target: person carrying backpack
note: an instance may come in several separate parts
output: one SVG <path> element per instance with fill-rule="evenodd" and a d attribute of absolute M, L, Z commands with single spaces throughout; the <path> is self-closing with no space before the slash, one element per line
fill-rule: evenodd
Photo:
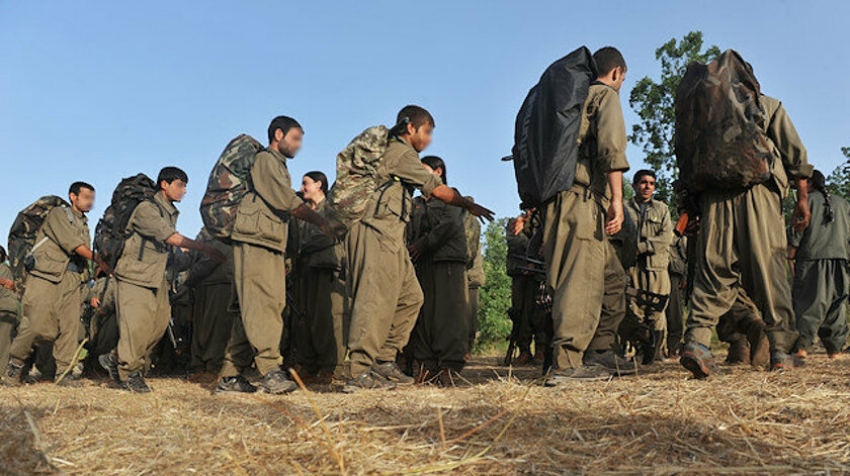
<path fill-rule="evenodd" d="M 100 268 L 106 268 L 105 264 L 90 248 L 91 238 L 86 215 L 94 205 L 95 191 L 93 186 L 84 182 L 74 182 L 69 189 L 68 195 L 70 204 L 62 202 L 48 210 L 35 234 L 32 247 L 27 247 L 25 256 L 19 257 L 19 272 L 25 271 L 25 288 L 22 299 L 22 316 L 17 335 L 10 348 L 10 356 L 6 371 L 7 382 L 14 385 L 21 382 L 25 362 L 30 358 L 35 345 L 53 342 L 53 356 L 57 365 L 58 384 L 71 385 L 81 376 L 81 368 L 72 366 L 82 333 L 80 317 L 80 306 L 83 296 L 83 287 L 89 271 L 88 260 L 97 261 Z M 22 218 L 20 214 L 9 235 L 13 235 Z M 36 203 L 21 214 L 35 208 Z M 15 236 L 10 236 L 10 244 L 15 240 Z"/>
<path fill-rule="evenodd" d="M 692 63 L 681 82 L 676 97 L 676 152 L 681 182 L 690 197 L 689 217 L 699 216 L 693 288 L 681 364 L 697 378 L 706 378 L 715 371 L 716 365 L 710 349 L 712 330 L 724 315 L 743 302 L 751 309 L 750 315 L 760 313 L 764 321 L 770 348 L 770 370 L 782 370 L 794 367 L 794 360 L 790 355 L 797 340 L 789 281 L 786 277 L 786 233 L 782 205 L 791 184 L 796 185 L 797 197 L 792 226 L 798 232 L 805 230 L 810 222 L 807 181 L 814 169 L 808 162 L 806 151 L 781 101 L 761 94 L 751 66 L 730 49 L 708 64 Z M 751 352 L 757 354 L 764 341 L 764 332 L 750 332 Z"/>
<path fill-rule="evenodd" d="M 233 243 L 234 267 L 234 282 L 241 313 L 233 328 L 223 364 L 217 389 L 218 393 L 251 393 L 258 390 L 242 375 L 254 362 L 262 378 L 258 386 L 266 393 L 279 394 L 294 391 L 297 387 L 280 367 L 283 362 L 280 351 L 281 337 L 283 333 L 283 312 L 286 306 L 286 251 L 290 216 L 314 224 L 324 233 L 339 241 L 346 230 L 339 222 L 327 219 L 308 207 L 292 188 L 291 179 L 286 162 L 295 156 L 300 149 L 304 133 L 303 128 L 294 118 L 279 116 L 273 119 L 268 129 L 269 146 L 255 154 L 253 163 L 247 175 L 251 186 L 238 205 L 230 236 Z"/>
<path fill-rule="evenodd" d="M 185 172 L 176 167 L 165 167 L 159 172 L 153 197 L 139 202 L 131 212 L 125 230 L 125 240 L 113 273 L 113 281 L 107 286 L 114 286 L 116 311 L 119 330 L 119 337 L 116 352 L 102 356 L 101 363 L 114 379 L 117 375 L 120 388 L 135 393 L 147 393 L 151 391 L 145 380 L 144 374 L 150 363 L 150 354 L 167 329 L 171 315 L 166 269 L 170 247 L 176 247 L 201 251 L 220 262 L 226 261 L 225 255 L 209 245 L 187 238 L 176 231 L 176 223 L 179 211 L 173 205 L 185 196 L 188 177 Z"/>
<path fill-rule="evenodd" d="M 363 212 L 352 224 L 346 242 L 351 294 L 353 298 L 349 341 L 350 377 L 343 390 L 351 393 L 363 389 L 393 388 L 396 383 L 410 383 L 410 378 L 402 373 L 395 362 L 398 354 L 407 343 L 423 302 L 423 294 L 416 277 L 405 243 L 405 234 L 411 208 L 411 191 L 418 188 L 425 197 L 432 197 L 454 206 L 463 208 L 475 216 L 492 221 L 493 212 L 467 200 L 455 190 L 443 184 L 439 177 L 430 173 L 421 165 L 418 154 L 429 145 L 435 124 L 432 115 L 422 107 L 410 105 L 399 112 L 395 126 L 375 155 L 379 157 L 376 167 L 368 179 L 373 183 L 383 185 L 358 198 L 363 201 L 347 207 L 342 202 L 338 187 L 348 179 L 344 151 L 337 158 L 337 182 L 331 191 L 338 211 L 345 215 L 356 209 Z M 356 190 L 341 190 L 350 193 L 356 197 Z M 350 146 L 356 145 L 357 139 Z"/>

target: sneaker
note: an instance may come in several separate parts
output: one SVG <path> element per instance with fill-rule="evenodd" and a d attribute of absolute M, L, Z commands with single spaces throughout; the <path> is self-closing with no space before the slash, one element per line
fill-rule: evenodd
<path fill-rule="evenodd" d="M 246 378 L 241 375 L 239 375 L 232 377 L 222 377 L 219 381 L 215 390 L 215 394 L 234 393 L 254 393 L 257 391 L 257 387 L 251 384 Z"/>
<path fill-rule="evenodd" d="M 705 379 L 717 370 L 715 359 L 711 352 L 706 346 L 692 342 L 688 342 L 685 346 L 682 352 L 682 356 L 680 360 L 681 365 L 692 373 L 696 379 Z"/>
<path fill-rule="evenodd" d="M 413 384 L 415 379 L 403 373 L 396 363 L 392 361 L 374 364 L 371 368 L 372 373 L 399 386 L 408 386 Z"/>
<path fill-rule="evenodd" d="M 23 369 L 23 365 L 17 365 L 9 361 L 6 370 L 4 378 L 4 382 L 9 385 L 14 386 L 19 386 L 21 383 L 21 377 Z"/>
<path fill-rule="evenodd" d="M 615 376 L 619 376 L 632 375 L 636 373 L 635 362 L 617 355 L 612 349 L 604 352 L 590 351 L 585 353 L 583 360 L 584 366 L 599 367 Z"/>
<path fill-rule="evenodd" d="M 748 339 L 741 338 L 731 343 L 730 345 L 725 363 L 729 365 L 751 365 L 751 349 L 747 340 Z"/>
<path fill-rule="evenodd" d="M 352 393 L 363 390 L 373 390 L 384 389 L 388 390 L 397 387 L 394 383 L 377 376 L 373 372 L 367 371 L 355 378 L 347 380 L 342 390 L 346 393 Z"/>
<path fill-rule="evenodd" d="M 146 384 L 145 380 L 140 371 L 136 371 L 129 374 L 127 381 L 122 382 L 121 388 L 128 391 L 134 393 L 138 393 L 140 394 L 149 393 L 153 390 Z"/>
<path fill-rule="evenodd" d="M 577 368 L 558 370 L 551 374 L 544 382 L 544 386 L 549 387 L 555 387 L 566 384 L 570 382 L 581 381 L 593 381 L 606 380 L 612 377 L 611 373 L 598 366 L 584 366 Z"/>
<path fill-rule="evenodd" d="M 113 381 L 120 382 L 120 375 L 118 369 L 118 364 L 117 357 L 112 353 L 107 353 L 98 356 L 98 362 L 103 369 L 107 371 L 110 377 Z"/>
<path fill-rule="evenodd" d="M 781 351 L 774 351 L 771 355 L 770 360 L 771 364 L 770 369 L 772 371 L 783 371 L 790 370 L 798 366 L 802 366 L 802 361 L 795 361 L 794 357 Z"/>
<path fill-rule="evenodd" d="M 747 338 L 749 342 L 750 352 L 750 362 L 753 367 L 767 369 L 770 365 L 770 345 L 766 331 L 766 327 L 763 321 L 760 320 L 751 324 L 748 333 Z"/>
<path fill-rule="evenodd" d="M 280 370 L 273 370 L 265 375 L 259 382 L 259 389 L 266 393 L 274 395 L 289 393 L 297 389 L 298 388 L 297 384 L 288 378 L 284 372 Z"/>

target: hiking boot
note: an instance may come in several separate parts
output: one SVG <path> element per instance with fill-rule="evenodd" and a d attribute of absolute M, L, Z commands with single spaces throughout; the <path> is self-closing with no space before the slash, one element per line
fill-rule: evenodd
<path fill-rule="evenodd" d="M 390 381 L 386 380 L 370 371 L 366 371 L 355 378 L 347 380 L 343 388 L 343 392 L 348 393 L 352 393 L 363 390 L 393 389 L 397 386 Z"/>
<path fill-rule="evenodd" d="M 802 361 L 796 361 L 794 357 L 781 351 L 775 351 L 771 353 L 770 362 L 770 371 L 784 371 L 793 369 L 795 367 L 802 366 Z"/>
<path fill-rule="evenodd" d="M 284 372 L 280 370 L 273 370 L 266 374 L 259 382 L 259 389 L 265 393 L 276 395 L 290 393 L 298 388 L 297 384 L 288 378 Z"/>
<path fill-rule="evenodd" d="M 531 364 L 533 361 L 533 356 L 530 351 L 523 350 L 517 358 L 513 362 L 513 364 L 519 366 Z"/>
<path fill-rule="evenodd" d="M 730 345 L 725 363 L 729 365 L 750 365 L 751 361 L 751 353 L 749 344 L 746 339 L 741 338 L 729 344 Z"/>
<path fill-rule="evenodd" d="M 750 362 L 753 367 L 767 369 L 770 365 L 770 343 L 766 331 L 766 327 L 763 321 L 760 320 L 751 324 L 748 333 L 747 338 L 750 350 Z"/>
<path fill-rule="evenodd" d="M 692 342 L 688 342 L 683 349 L 680 362 L 683 367 L 691 372 L 696 379 L 705 379 L 717 370 L 715 359 L 711 352 L 706 346 Z"/>
<path fill-rule="evenodd" d="M 413 384 L 415 379 L 403 373 L 396 363 L 390 360 L 389 362 L 377 363 L 371 367 L 371 372 L 399 386 L 408 386 Z"/>
<path fill-rule="evenodd" d="M 230 377 L 222 377 L 217 384 L 215 391 L 216 394 L 237 393 L 254 393 L 258 391 L 257 387 L 251 384 L 246 378 L 241 375 Z"/>
<path fill-rule="evenodd" d="M 134 393 L 138 393 L 140 394 L 149 393 L 153 390 L 146 384 L 145 380 L 140 371 L 136 371 L 129 374 L 127 381 L 122 382 L 121 388 L 128 391 Z"/>
<path fill-rule="evenodd" d="M 23 365 L 17 365 L 9 361 L 6 368 L 4 380 L 8 385 L 15 386 L 19 386 L 21 383 L 21 377 L 23 369 Z"/>
<path fill-rule="evenodd" d="M 120 382 L 120 375 L 118 369 L 118 364 L 117 357 L 112 353 L 107 353 L 98 356 L 98 362 L 102 368 L 108 372 L 109 376 L 113 381 Z"/>
<path fill-rule="evenodd" d="M 555 387 L 577 381 L 593 381 L 606 380 L 612 377 L 611 373 L 598 366 L 583 366 L 578 368 L 564 369 L 558 370 L 552 373 L 544 382 L 544 386 L 549 387 Z"/>
<path fill-rule="evenodd" d="M 585 353 L 583 360 L 584 366 L 599 367 L 611 374 L 615 376 L 621 376 L 636 374 L 635 363 L 630 360 L 620 356 L 612 350 L 608 350 L 603 352 L 590 351 Z"/>

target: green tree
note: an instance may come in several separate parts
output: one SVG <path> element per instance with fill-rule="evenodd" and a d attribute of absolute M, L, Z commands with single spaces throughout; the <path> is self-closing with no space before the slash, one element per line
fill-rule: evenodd
<path fill-rule="evenodd" d="M 842 197 L 850 201 L 850 147 L 842 147 L 841 151 L 845 158 L 845 162 L 834 169 L 828 178 L 828 188 L 832 194 Z"/>
<path fill-rule="evenodd" d="M 511 281 L 506 271 L 507 245 L 505 231 L 508 218 L 503 218 L 491 222 L 484 231 L 483 256 L 486 283 L 480 290 L 480 304 L 478 317 L 480 334 L 476 344 L 476 351 L 499 346 L 505 342 L 510 333 L 512 324 L 508 316 L 507 312 L 511 304 Z"/>
<path fill-rule="evenodd" d="M 699 31 L 691 31 L 680 40 L 672 39 L 656 50 L 655 55 L 661 66 L 660 81 L 647 76 L 640 79 L 630 93 L 629 103 L 641 119 L 640 123 L 633 125 L 629 140 L 634 144 L 642 147 L 645 156 L 644 161 L 658 174 L 656 198 L 667 202 L 676 217 L 676 199 L 672 185 L 678 176 L 678 168 L 675 161 L 674 144 L 675 111 L 674 102 L 676 92 L 688 64 L 694 61 L 706 62 L 720 54 L 720 50 L 716 45 L 704 49 L 703 33 Z"/>

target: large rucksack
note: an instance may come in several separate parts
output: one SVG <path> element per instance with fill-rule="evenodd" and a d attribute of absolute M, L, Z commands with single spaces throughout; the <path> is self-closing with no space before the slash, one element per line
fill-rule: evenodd
<path fill-rule="evenodd" d="M 139 204 L 146 200 L 152 200 L 158 189 L 157 184 L 151 179 L 142 173 L 123 179 L 118 185 L 113 193 L 111 202 L 104 212 L 95 229 L 94 252 L 101 257 L 108 266 L 110 270 L 114 269 L 123 252 L 125 243 L 132 233 L 127 231 L 131 216 Z"/>
<path fill-rule="evenodd" d="M 200 211 L 204 226 L 212 236 L 225 242 L 230 239 L 240 203 L 246 194 L 252 190 L 250 173 L 255 161 L 256 154 L 265 148 L 258 141 L 246 134 L 242 134 L 229 142 L 217 161 L 210 174 L 205 194 L 201 202 Z"/>
<path fill-rule="evenodd" d="M 597 68 L 588 47 L 581 47 L 550 65 L 543 74 L 538 83 L 529 92 L 516 118 L 515 139 L 512 154 L 519 195 L 524 208 L 536 207 L 550 200 L 561 191 L 569 190 L 573 185 L 579 153 L 578 139 L 584 104 L 591 84 L 597 78 Z"/>
<path fill-rule="evenodd" d="M 760 104 L 760 86 L 750 67 L 736 51 L 728 50 L 707 64 L 694 62 L 689 65 L 676 93 L 675 104 L 675 148 L 682 186 L 691 191 L 698 192 L 706 189 L 739 190 L 766 181 L 770 176 L 770 169 L 773 162 L 775 146 L 765 133 L 765 114 Z"/>
<path fill-rule="evenodd" d="M 366 206 L 370 199 L 384 185 L 377 182 L 377 168 L 389 145 L 390 133 L 386 126 L 375 126 L 367 129 L 354 138 L 337 156 L 336 180 L 328 194 L 337 218 L 349 228 L 363 218 L 367 211 Z"/>
<path fill-rule="evenodd" d="M 33 252 L 50 238 L 46 237 L 36 244 L 36 234 L 42 226 L 46 217 L 50 211 L 57 207 L 65 207 L 68 211 L 70 220 L 74 219 L 70 212 L 70 204 L 59 196 L 43 196 L 18 213 L 10 229 L 8 239 L 8 255 L 13 276 L 18 291 L 22 294 L 26 273 L 33 268 L 34 263 L 31 258 Z"/>

